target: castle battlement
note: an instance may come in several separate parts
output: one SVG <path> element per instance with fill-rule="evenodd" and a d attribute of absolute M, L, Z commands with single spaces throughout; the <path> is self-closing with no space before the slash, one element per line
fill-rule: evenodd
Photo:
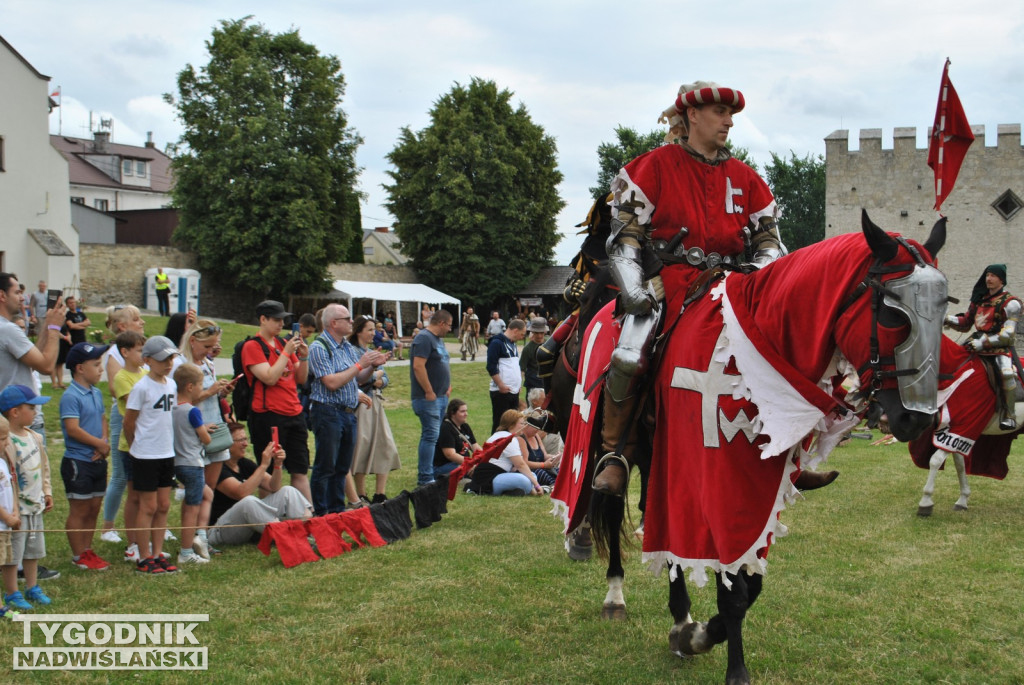
<path fill-rule="evenodd" d="M 908 152 L 927 149 L 927 144 L 922 148 L 916 148 L 917 127 L 897 127 L 893 129 L 892 147 L 883 147 L 883 130 L 879 128 L 860 129 L 859 134 L 859 150 L 850 150 L 850 131 L 844 129 L 835 131 L 825 138 L 826 152 L 835 154 L 879 151 Z M 980 148 L 996 150 L 1011 149 L 1018 151 L 1022 149 L 1021 124 L 998 124 L 997 129 L 997 144 L 993 146 L 984 146 L 986 127 L 982 125 L 972 125 L 971 129 L 976 139 L 971 149 Z M 931 138 L 932 126 L 927 127 L 925 142 Z"/>
<path fill-rule="evenodd" d="M 947 240 L 939 261 L 950 281 L 950 293 L 964 300 L 984 267 L 991 263 L 1007 263 L 1012 283 L 1024 279 L 1024 161 L 1020 124 L 999 124 L 995 146 L 985 145 L 985 125 L 971 126 L 976 139 L 967 151 L 953 190 L 942 206 L 942 214 L 948 217 Z M 867 209 L 872 219 L 883 228 L 923 241 L 939 215 L 934 209 L 934 174 L 927 164 L 927 145 L 933 127 L 928 127 L 919 148 L 917 127 L 896 127 L 887 141 L 881 128 L 860 129 L 858 136 L 859 149 L 850 150 L 850 131 L 838 130 L 826 137 L 826 236 L 859 230 L 861 208 Z"/>

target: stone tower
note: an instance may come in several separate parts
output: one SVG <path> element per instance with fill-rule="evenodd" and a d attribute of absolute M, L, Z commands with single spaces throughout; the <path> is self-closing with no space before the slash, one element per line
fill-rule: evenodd
<path fill-rule="evenodd" d="M 1020 124 L 998 125 L 997 146 L 985 147 L 985 126 L 972 126 L 976 139 L 969 149 L 955 185 L 941 208 L 948 221 L 947 243 L 939 256 L 939 266 L 949 280 L 949 294 L 962 302 L 958 305 L 950 304 L 950 313 L 965 311 L 973 285 L 987 264 L 1006 263 L 1010 292 L 1024 296 L 1024 210 L 1024 156 Z M 858 150 L 849 150 L 849 131 L 837 130 L 826 138 L 826 237 L 859 230 L 861 207 L 867 210 L 874 224 L 923 242 L 940 214 L 934 211 L 934 176 L 927 164 L 927 148 L 916 148 L 916 128 L 895 128 L 892 149 L 882 149 L 882 129 L 861 129 Z"/>

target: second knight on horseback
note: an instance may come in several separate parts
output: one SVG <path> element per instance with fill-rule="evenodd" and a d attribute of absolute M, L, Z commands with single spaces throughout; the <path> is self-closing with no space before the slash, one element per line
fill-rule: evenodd
<path fill-rule="evenodd" d="M 974 327 L 975 331 L 965 344 L 971 350 L 983 356 L 996 370 L 996 390 L 1000 399 L 999 414 L 1000 418 L 999 425 L 1002 430 L 1014 430 L 1017 426 L 1014 410 L 1014 400 L 1016 373 L 1014 361 L 1015 351 L 1014 347 L 1016 328 L 1021 317 L 1022 301 L 1005 290 L 1007 276 L 1005 264 L 992 264 L 987 267 L 973 289 L 970 306 L 967 312 L 955 315 L 947 315 L 945 325 L 961 332 L 967 331 Z"/>

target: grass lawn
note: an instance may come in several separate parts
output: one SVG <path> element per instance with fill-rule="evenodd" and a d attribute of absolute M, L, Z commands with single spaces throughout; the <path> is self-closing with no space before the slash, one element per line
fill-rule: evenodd
<path fill-rule="evenodd" d="M 44 586 L 56 602 L 38 613 L 209 613 L 210 621 L 195 633 L 209 650 L 208 682 L 483 683 L 722 683 L 726 649 L 683 662 L 668 652 L 667 579 L 655 578 L 641 568 L 637 549 L 626 563 L 628 620 L 616 624 L 597 618 L 606 588 L 602 563 L 568 561 L 548 498 L 486 498 L 459 494 L 442 521 L 384 549 L 360 549 L 331 560 L 284 569 L 275 551 L 268 559 L 252 547 L 228 549 L 210 565 L 168 577 L 140 577 L 120 560 L 121 546 L 95 541 L 96 551 L 114 564 L 108 572 L 90 573 L 72 568 L 64 535 L 48 533 L 48 565 L 63 575 Z M 1006 482 L 972 478 L 971 511 L 955 514 L 956 474 L 940 474 L 934 516 L 923 520 L 914 515 L 926 473 L 912 466 L 904 445 L 872 447 L 863 439 L 837 450 L 828 465 L 843 472 L 839 480 L 782 513 L 791 534 L 772 547 L 764 592 L 745 622 L 747 661 L 754 683 L 1024 683 L 1024 623 L 1024 484 L 1020 475 L 1018 447 Z M 21 645 L 21 625 L 0 624 L 0 656 L 5 682 L 189 682 L 195 674 L 167 672 L 11 673 L 11 648 Z M 407 366 L 393 369 L 387 409 L 404 464 L 388 481 L 389 496 L 414 487 L 418 423 L 409 406 Z M 480 439 L 486 438 L 490 414 L 485 367 L 478 363 L 453 366 L 454 395 L 469 401 L 470 421 Z M 47 407 L 50 456 L 55 475 L 62 455 L 55 399 Z M 706 620 L 714 610 L 714 589 L 693 590 L 695 618 Z M 47 516 L 47 527 L 60 528 L 67 510 L 59 475 L 54 482 L 57 510 Z M 170 516 L 176 523 L 181 508 L 175 503 Z"/>

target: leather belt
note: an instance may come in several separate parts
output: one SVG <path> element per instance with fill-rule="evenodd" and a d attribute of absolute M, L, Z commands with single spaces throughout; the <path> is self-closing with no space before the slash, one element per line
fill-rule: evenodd
<path fill-rule="evenodd" d="M 712 269 L 722 264 L 734 264 L 736 260 L 731 256 L 723 256 L 716 252 L 706 253 L 699 247 L 686 248 L 681 244 L 672 251 L 667 251 L 668 243 L 662 240 L 653 240 L 650 244 L 664 264 L 680 264 L 685 263 L 703 270 Z"/>
<path fill-rule="evenodd" d="M 316 404 L 342 410 L 347 413 L 352 414 L 356 413 L 358 407 L 350 407 L 344 406 L 337 404 L 325 403 L 311 400 L 311 404 Z"/>

